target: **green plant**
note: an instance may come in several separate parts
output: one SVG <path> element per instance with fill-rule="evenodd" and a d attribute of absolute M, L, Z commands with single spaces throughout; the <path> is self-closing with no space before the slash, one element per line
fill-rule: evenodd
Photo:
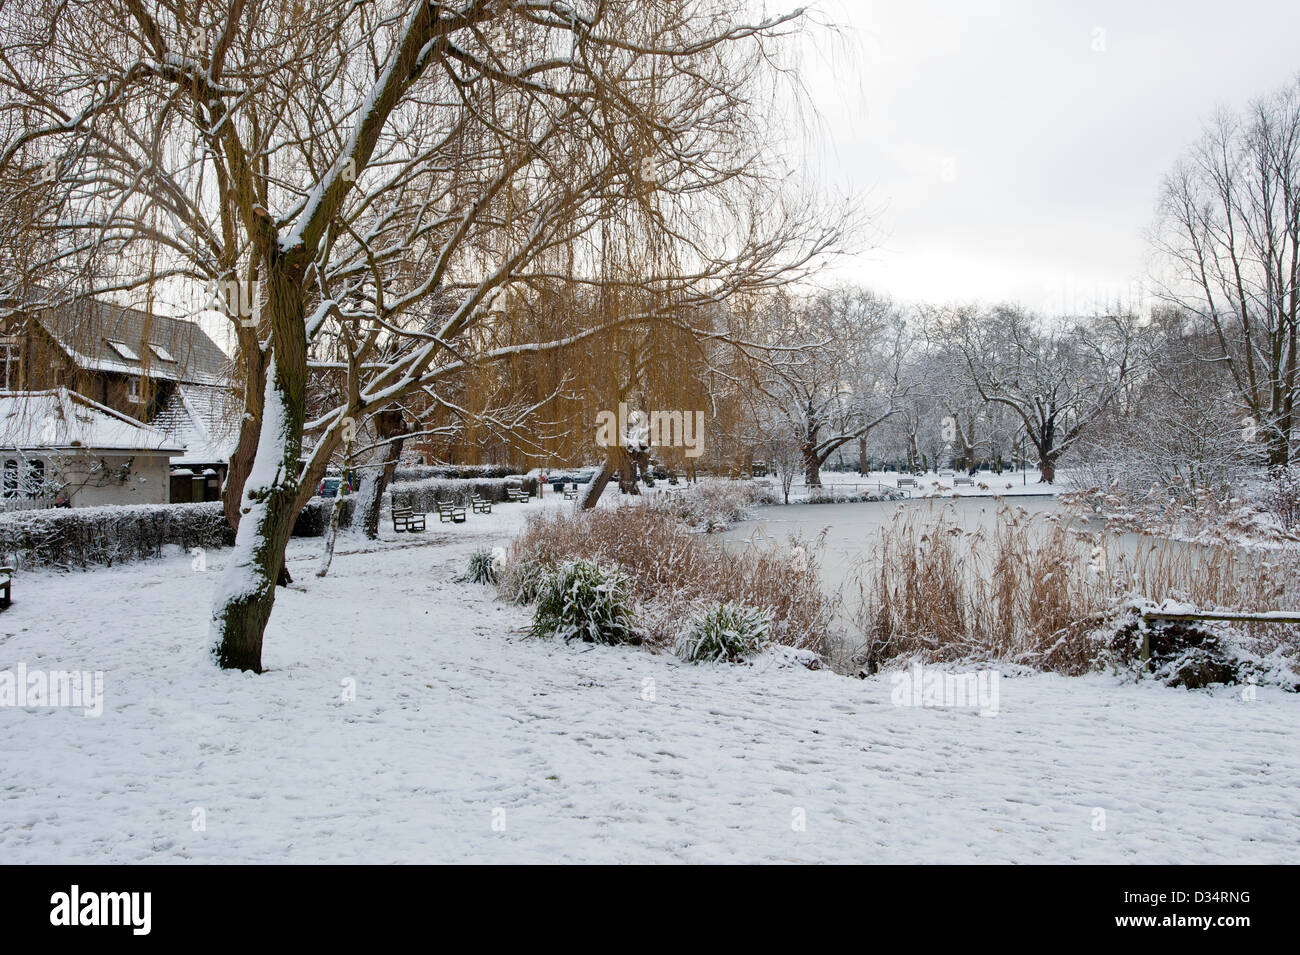
<path fill-rule="evenodd" d="M 494 584 L 498 583 L 498 577 L 494 554 L 487 550 L 480 550 L 473 553 L 469 558 L 468 578 L 471 582 L 483 584 Z"/>
<path fill-rule="evenodd" d="M 697 616 L 678 640 L 676 651 L 681 658 L 689 662 L 737 661 L 758 651 L 767 640 L 771 631 L 772 617 L 769 611 L 744 605 L 722 602 Z"/>
<path fill-rule="evenodd" d="M 531 635 L 541 637 L 561 637 L 567 642 L 575 638 L 590 642 L 606 644 L 639 643 L 640 639 L 633 625 L 633 617 L 626 579 L 616 571 L 603 569 L 594 563 L 579 560 L 564 563 L 542 581 L 537 598 L 537 605 Z"/>

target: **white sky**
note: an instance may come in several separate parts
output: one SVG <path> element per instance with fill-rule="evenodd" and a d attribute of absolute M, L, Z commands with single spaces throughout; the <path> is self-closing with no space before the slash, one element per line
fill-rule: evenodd
<path fill-rule="evenodd" d="M 820 14 L 848 28 L 839 41 L 822 36 L 806 64 L 810 90 L 822 120 L 813 134 L 827 183 L 867 196 L 868 205 L 881 208 L 873 249 L 835 266 L 832 278 L 862 282 L 906 301 L 1014 300 L 1048 312 L 1077 312 L 1117 300 L 1141 304 L 1147 242 L 1161 179 L 1218 107 L 1240 110 L 1255 97 L 1277 89 L 1300 73 L 1300 4 L 1292 0 L 1069 2 L 1062 0 L 823 0 Z"/>

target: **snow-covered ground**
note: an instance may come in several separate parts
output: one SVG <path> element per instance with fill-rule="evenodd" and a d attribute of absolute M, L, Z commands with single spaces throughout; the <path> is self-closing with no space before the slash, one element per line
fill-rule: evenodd
<path fill-rule="evenodd" d="M 77 574 L 20 574 L 13 607 L 0 615 L 0 668 L 104 670 L 104 712 L 98 719 L 67 709 L 0 707 L 0 857 L 9 862 L 752 862 L 1300 862 L 1300 697 L 1263 687 L 1251 701 L 1238 690 L 1199 692 L 1043 675 L 1000 680 L 998 715 L 893 704 L 889 674 L 860 681 L 764 659 L 755 666 L 699 668 L 637 649 L 555 644 L 523 638 L 524 610 L 497 602 L 489 589 L 456 581 L 472 549 L 505 541 L 531 509 L 551 503 L 512 506 L 381 546 L 343 540 L 328 579 L 313 576 L 320 541 L 292 542 L 294 588 L 281 592 L 267 636 L 263 676 L 218 671 L 207 657 L 209 598 L 227 554 L 209 553 L 200 572 L 190 556 Z"/>

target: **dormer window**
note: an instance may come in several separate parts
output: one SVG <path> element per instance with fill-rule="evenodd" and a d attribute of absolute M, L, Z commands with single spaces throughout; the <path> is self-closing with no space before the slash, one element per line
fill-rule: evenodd
<path fill-rule="evenodd" d="M 130 346 L 123 342 L 115 340 L 105 340 L 107 345 L 122 358 L 131 361 L 139 362 L 139 355 Z"/>
<path fill-rule="evenodd" d="M 140 379 L 137 377 L 130 377 L 127 383 L 127 401 L 137 404 L 141 403 L 140 386 Z"/>
<path fill-rule="evenodd" d="M 149 347 L 155 357 L 161 361 L 174 363 L 177 361 L 168 350 L 164 347 L 155 343 L 150 343 Z"/>

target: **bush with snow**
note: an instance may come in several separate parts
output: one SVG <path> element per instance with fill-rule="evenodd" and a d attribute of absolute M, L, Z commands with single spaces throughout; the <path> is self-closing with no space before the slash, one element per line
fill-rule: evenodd
<path fill-rule="evenodd" d="M 497 566 L 493 552 L 488 550 L 479 550 L 470 555 L 467 577 L 472 583 L 488 584 L 496 584 L 498 580 Z"/>
<path fill-rule="evenodd" d="M 633 615 L 626 579 L 616 570 L 607 570 L 591 562 L 578 560 L 564 563 L 544 579 L 539 590 L 534 621 L 530 632 L 535 637 L 562 637 L 567 642 L 578 637 L 586 642 L 606 644 L 641 643 L 633 623 Z"/>
<path fill-rule="evenodd" d="M 688 628 L 680 637 L 675 648 L 678 656 L 689 662 L 738 661 L 757 652 L 768 640 L 772 624 L 771 612 L 765 610 L 734 603 L 722 602 L 695 617 Z"/>
<path fill-rule="evenodd" d="M 16 567 L 50 566 L 65 569 L 107 566 L 125 562 L 162 557 L 168 544 L 188 551 L 194 548 L 213 549 L 233 544 L 233 536 L 220 501 L 188 504 L 107 506 L 11 512 L 0 516 L 0 560 Z"/>

